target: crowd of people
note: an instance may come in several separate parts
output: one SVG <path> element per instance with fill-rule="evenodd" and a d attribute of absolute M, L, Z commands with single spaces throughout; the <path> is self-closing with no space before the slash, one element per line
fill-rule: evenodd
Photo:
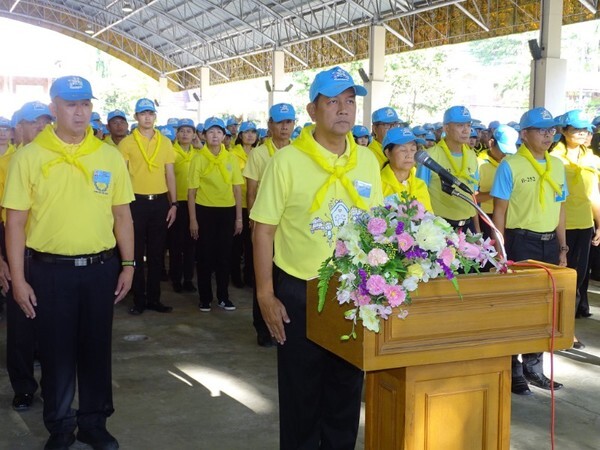
<path fill-rule="evenodd" d="M 525 112 L 518 122 L 481 124 L 464 105 L 448 107 L 441 122 L 410 126 L 391 106 L 372 112 L 372 129 L 356 124 L 356 97 L 368 93 L 339 67 L 318 73 L 311 85 L 306 110 L 313 122 L 296 127 L 296 111 L 291 104 L 281 103 L 271 106 L 266 130 L 235 117 L 211 117 L 198 124 L 189 118 L 171 119 L 159 127 L 155 102 L 144 97 L 136 102 L 133 125 L 122 110 L 109 111 L 105 125 L 93 108 L 92 85 L 78 76 L 56 78 L 50 89 L 51 104 L 28 102 L 9 119 L 0 118 L 0 190 L 3 224 L 1 240 L 0 283 L 6 299 L 7 333 L 7 366 L 14 395 L 12 407 L 20 412 L 30 407 L 38 386 L 33 373 L 34 358 L 39 358 L 43 372 L 44 422 L 50 434 L 46 449 L 66 449 L 77 439 L 97 449 L 118 449 L 118 441 L 106 430 L 106 419 L 112 414 L 111 361 L 110 341 L 113 305 L 132 291 L 131 315 L 137 316 L 149 310 L 167 314 L 173 309 L 161 301 L 161 283 L 165 270 L 175 292 L 197 293 L 200 312 L 209 313 L 214 303 L 226 311 L 236 310 L 228 285 L 253 288 L 253 320 L 259 347 L 277 345 L 281 448 L 354 448 L 358 429 L 363 373 L 306 338 L 306 280 L 316 277 L 321 262 L 332 253 L 338 229 L 356 209 L 366 209 L 407 193 L 454 227 L 468 229 L 496 239 L 491 223 L 470 204 L 449 194 L 444 174 L 415 161 L 420 150 L 469 189 L 503 237 L 508 260 L 532 259 L 577 269 L 577 317 L 590 317 L 587 289 L 590 274 L 600 273 L 590 257 L 600 240 L 600 193 L 598 187 L 600 160 L 592 148 L 598 145 L 600 118 L 591 119 L 578 109 L 555 118 L 541 106 Z M 543 375 L 543 353 L 513 356 L 512 393 L 531 396 L 530 385 L 546 389 L 563 387 Z M 79 391 L 79 410 L 72 409 L 76 385 Z"/>

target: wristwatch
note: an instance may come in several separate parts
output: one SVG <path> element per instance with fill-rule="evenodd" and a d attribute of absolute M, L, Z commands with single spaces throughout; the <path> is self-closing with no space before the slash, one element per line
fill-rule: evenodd
<path fill-rule="evenodd" d="M 175 207 L 178 208 L 178 202 L 172 202 L 171 205 L 171 207 Z"/>
<path fill-rule="evenodd" d="M 564 246 L 560 246 L 559 248 L 561 252 L 567 252 L 569 251 L 569 247 L 566 245 Z"/>

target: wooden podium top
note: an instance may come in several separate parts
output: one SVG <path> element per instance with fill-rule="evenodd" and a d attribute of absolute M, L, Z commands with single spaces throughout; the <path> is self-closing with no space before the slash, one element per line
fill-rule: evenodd
<path fill-rule="evenodd" d="M 412 304 L 405 307 L 409 313 L 404 321 L 393 315 L 386 321 L 382 320 L 379 334 L 365 330 L 360 321 L 356 327 L 357 340 L 341 341 L 339 336 L 350 333 L 352 323 L 344 318 L 344 313 L 351 306 L 338 304 L 336 298 L 336 277 L 332 279 L 323 311 L 318 313 L 317 279 L 307 283 L 307 336 L 313 341 L 366 371 L 456 361 L 461 361 L 549 350 L 552 324 L 552 283 L 546 272 L 540 268 L 527 268 L 508 274 L 472 274 L 458 276 L 462 301 L 451 282 L 445 279 L 438 279 L 420 285 L 417 293 L 412 294 Z M 550 269 L 556 283 L 557 297 L 554 349 L 568 349 L 573 345 L 576 272 L 571 269 L 543 264 Z"/>

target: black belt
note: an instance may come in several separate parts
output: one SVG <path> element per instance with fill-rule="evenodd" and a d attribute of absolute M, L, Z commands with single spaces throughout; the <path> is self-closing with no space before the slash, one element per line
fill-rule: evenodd
<path fill-rule="evenodd" d="M 471 223 L 471 218 L 460 220 L 453 220 L 445 218 L 444 218 L 453 228 L 457 228 L 467 226 Z"/>
<path fill-rule="evenodd" d="M 506 232 L 511 233 L 511 232 L 518 235 L 535 240 L 545 241 L 549 241 L 553 240 L 556 236 L 555 232 L 540 233 L 528 230 L 522 229 L 507 229 Z"/>
<path fill-rule="evenodd" d="M 135 194 L 135 199 L 138 200 L 146 200 L 151 201 L 160 199 L 165 198 L 167 197 L 167 193 L 163 193 L 159 194 Z"/>
<path fill-rule="evenodd" d="M 32 249 L 27 249 L 27 255 L 38 261 L 51 264 L 65 265 L 77 267 L 83 267 L 104 262 L 113 257 L 115 253 L 114 249 L 107 250 L 96 254 L 80 255 L 73 256 L 59 255 L 40 252 Z"/>

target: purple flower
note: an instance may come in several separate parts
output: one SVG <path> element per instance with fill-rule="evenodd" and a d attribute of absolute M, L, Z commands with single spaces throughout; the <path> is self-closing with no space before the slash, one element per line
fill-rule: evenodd
<path fill-rule="evenodd" d="M 359 290 L 360 295 L 368 295 L 367 282 L 367 276 L 368 278 L 366 271 L 363 269 L 359 269 L 358 271 L 361 281 L 360 281 L 358 286 Z"/>
<path fill-rule="evenodd" d="M 379 218 L 373 218 L 369 220 L 367 227 L 368 231 L 374 236 L 380 235 L 384 233 L 387 229 L 387 223 L 385 219 Z"/>
<path fill-rule="evenodd" d="M 446 265 L 442 259 L 437 259 L 438 264 L 441 266 L 444 272 L 447 279 L 450 280 L 454 278 L 455 276 L 452 270 Z"/>
<path fill-rule="evenodd" d="M 404 231 L 404 223 L 400 221 L 399 221 L 396 227 L 395 234 L 398 235 L 402 234 Z"/>
<path fill-rule="evenodd" d="M 342 257 L 348 254 L 348 250 L 345 244 L 342 240 L 337 240 L 336 242 L 335 255 L 336 258 Z"/>
<path fill-rule="evenodd" d="M 371 295 L 380 295 L 384 293 L 384 290 L 387 284 L 385 278 L 379 275 L 372 275 L 368 280 L 366 284 L 368 291 Z"/>
<path fill-rule="evenodd" d="M 413 249 L 405 253 L 406 257 L 410 259 L 426 258 L 428 255 L 426 251 L 418 247 L 419 246 L 414 246 Z"/>

